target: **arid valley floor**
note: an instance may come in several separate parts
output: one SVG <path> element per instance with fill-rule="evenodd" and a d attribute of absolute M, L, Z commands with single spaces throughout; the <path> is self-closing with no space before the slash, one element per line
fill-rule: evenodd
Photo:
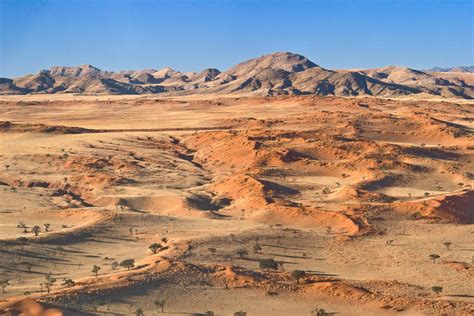
<path fill-rule="evenodd" d="M 111 315 L 159 315 L 163 304 L 163 315 L 232 315 L 240 310 L 250 315 L 308 315 L 320 308 L 333 315 L 473 315 L 474 309 L 474 102 L 460 99 L 432 100 L 298 96 L 253 97 L 199 96 L 166 97 L 150 96 L 84 96 L 58 95 L 0 96 L 0 281 L 5 290 L 0 295 L 0 315 L 17 315 L 17 310 L 31 315 Z"/>

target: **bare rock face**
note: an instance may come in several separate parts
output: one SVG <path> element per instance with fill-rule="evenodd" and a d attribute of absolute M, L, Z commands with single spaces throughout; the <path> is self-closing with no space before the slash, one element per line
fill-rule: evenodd
<path fill-rule="evenodd" d="M 48 71 L 51 76 L 61 76 L 72 77 L 89 76 L 93 76 L 102 75 L 103 73 L 101 70 L 91 65 L 80 65 L 82 66 L 74 67 L 69 67 L 57 66 L 53 67 Z"/>
<path fill-rule="evenodd" d="M 347 96 L 371 95 L 376 96 L 395 97 L 422 93 L 442 97 L 456 97 L 470 99 L 474 97 L 474 74 L 466 67 L 462 68 L 462 72 L 427 72 L 396 66 L 362 70 L 328 70 L 317 65 L 304 56 L 287 52 L 277 52 L 242 62 L 223 72 L 211 67 L 198 73 L 190 72 L 185 73 L 169 68 L 159 70 L 149 69 L 133 71 L 112 72 L 104 71 L 90 65 L 83 65 L 76 67 L 54 67 L 36 74 L 13 79 L 4 78 L 0 80 L 0 94 L 64 93 L 103 94 L 148 94 L 152 93 L 219 94 L 247 94 L 263 96 L 274 95 L 296 95 L 305 94 Z"/>
<path fill-rule="evenodd" d="M 278 70 L 283 70 L 289 73 L 301 72 L 301 71 L 318 66 L 305 57 L 297 54 L 282 52 L 279 52 L 267 55 L 240 63 L 227 71 L 225 73 L 239 77 L 248 76 L 246 77 L 257 75 L 263 70 L 269 69 Z"/>
<path fill-rule="evenodd" d="M 218 69 L 213 68 L 209 68 L 204 70 L 199 73 L 193 75 L 190 79 L 194 82 L 206 82 L 211 81 L 217 76 L 221 73 Z"/>

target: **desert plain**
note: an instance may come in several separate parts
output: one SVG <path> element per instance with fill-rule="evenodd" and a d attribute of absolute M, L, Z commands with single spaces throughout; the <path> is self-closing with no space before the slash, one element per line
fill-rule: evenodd
<path fill-rule="evenodd" d="M 0 310 L 2 315 L 227 315 L 349 315 L 472 315 L 474 311 L 474 104 L 472 100 L 317 96 L 233 96 L 81 95 L 58 95 L 0 96 L 0 285 Z"/>

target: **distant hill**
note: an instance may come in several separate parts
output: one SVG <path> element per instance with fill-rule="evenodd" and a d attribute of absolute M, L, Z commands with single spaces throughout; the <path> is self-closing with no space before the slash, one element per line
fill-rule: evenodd
<path fill-rule="evenodd" d="M 83 94 L 155 94 L 159 93 L 180 94 L 244 94 L 264 96 L 275 95 L 301 95 L 306 94 L 348 96 L 370 95 L 389 97 L 395 97 L 422 93 L 436 96 L 465 98 L 470 99 L 474 97 L 474 87 L 470 76 L 474 76 L 466 70 L 462 78 L 454 74 L 441 76 L 436 73 L 395 66 L 362 70 L 331 70 L 323 68 L 302 55 L 286 52 L 278 52 L 242 62 L 222 72 L 214 68 L 206 69 L 200 72 L 182 72 L 169 68 L 159 70 L 151 69 L 114 72 L 104 71 L 90 65 L 85 65 L 74 67 L 53 67 L 35 74 L 12 79 L 0 78 L 0 94 L 78 93 Z M 462 67 L 468 69 L 473 67 Z"/>
<path fill-rule="evenodd" d="M 470 65 L 472 66 L 463 66 L 451 67 L 447 68 L 435 67 L 428 69 L 427 69 L 423 71 L 430 72 L 461 72 L 474 73 L 474 65 Z"/>

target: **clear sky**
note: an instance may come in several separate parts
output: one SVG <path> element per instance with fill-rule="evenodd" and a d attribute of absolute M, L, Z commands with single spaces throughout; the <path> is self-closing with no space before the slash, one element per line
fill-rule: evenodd
<path fill-rule="evenodd" d="M 304 55 L 321 66 L 332 69 L 376 67 L 395 64 L 417 68 L 474 64 L 474 0 L 312 0 L 241 1 L 237 0 L 61 0 L 0 0 L 0 76 L 11 77 L 37 72 L 55 65 L 68 65 L 91 64 L 104 70 L 120 70 L 170 67 L 183 71 L 197 71 L 211 66 L 223 70 L 241 61 L 276 51 L 290 51 Z"/>

